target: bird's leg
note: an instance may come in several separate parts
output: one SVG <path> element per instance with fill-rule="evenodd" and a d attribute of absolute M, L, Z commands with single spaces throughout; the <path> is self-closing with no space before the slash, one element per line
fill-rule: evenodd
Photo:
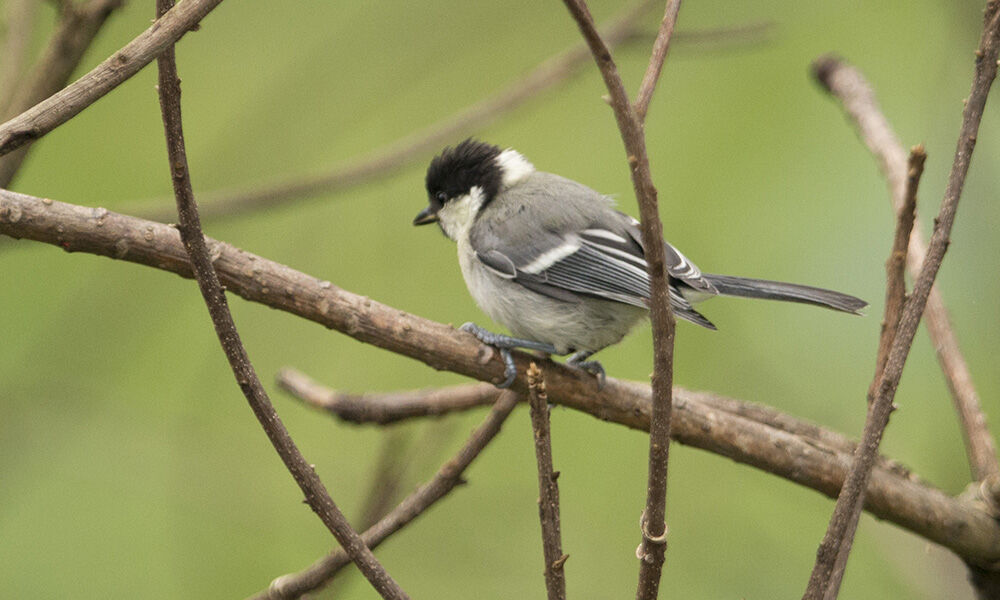
<path fill-rule="evenodd" d="M 606 380 L 606 374 L 604 369 L 600 362 L 595 360 L 586 360 L 594 353 L 587 351 L 578 351 L 567 359 L 566 364 L 572 367 L 586 371 L 596 376 L 598 383 L 599 389 L 604 387 Z"/>
<path fill-rule="evenodd" d="M 467 322 L 460 327 L 460 329 L 473 335 L 483 343 L 497 349 L 505 365 L 505 380 L 496 386 L 502 389 L 510 386 L 516 377 L 516 367 L 510 350 L 520 348 L 535 350 L 550 354 L 560 354 L 553 345 L 504 335 L 491 332 L 471 322 Z"/>

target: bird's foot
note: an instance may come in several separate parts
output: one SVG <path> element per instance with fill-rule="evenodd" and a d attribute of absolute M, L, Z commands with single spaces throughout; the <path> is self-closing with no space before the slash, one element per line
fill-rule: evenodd
<path fill-rule="evenodd" d="M 570 356 L 565 363 L 574 368 L 582 370 L 592 374 L 598 379 L 598 389 L 603 389 L 606 382 L 606 374 L 604 369 L 600 362 L 595 360 L 587 360 L 594 352 L 580 351 Z"/>
<path fill-rule="evenodd" d="M 460 327 L 461 330 L 471 334 L 483 343 L 497 349 L 505 365 L 504 381 L 495 386 L 504 389 L 510 386 L 516 378 L 517 373 L 515 364 L 510 350 L 520 348 L 536 350 L 550 354 L 558 354 L 555 347 L 549 344 L 511 337 L 506 335 L 491 332 L 471 322 L 467 322 Z"/>

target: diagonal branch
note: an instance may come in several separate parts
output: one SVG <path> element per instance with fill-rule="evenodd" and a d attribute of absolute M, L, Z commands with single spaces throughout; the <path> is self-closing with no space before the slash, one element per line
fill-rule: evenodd
<path fill-rule="evenodd" d="M 290 268 L 216 240 L 206 239 L 216 271 L 226 290 L 243 298 L 294 314 L 343 333 L 355 339 L 422 362 L 435 369 L 446 370 L 483 381 L 503 381 L 504 363 L 495 353 L 491 354 L 472 336 L 353 293 Z M 673 408 L 671 436 L 678 441 L 747 464 L 833 497 L 840 491 L 851 460 L 850 452 L 819 440 L 809 439 L 773 427 L 765 421 L 782 421 L 772 410 L 760 409 L 744 416 L 694 397 L 678 399 Z M 176 228 L 96 208 L 82 207 L 0 189 L 0 235 L 46 242 L 73 253 L 81 251 L 140 264 L 191 278 L 191 268 Z M 876 517 L 890 521 L 948 548 L 971 562 L 988 565 L 1000 560 L 1000 525 L 976 503 L 952 497 L 898 470 L 878 467 L 873 471 L 865 506 Z M 648 430 L 652 404 L 649 386 L 609 378 L 604 388 L 595 391 L 592 378 L 560 364 L 541 361 L 550 401 L 631 427 Z M 533 357 L 514 352 L 518 373 L 524 373 Z M 528 392 L 523 376 L 511 386 L 520 394 Z M 751 418 L 756 411 L 767 418 L 757 421 Z"/>
<path fill-rule="evenodd" d="M 474 431 L 465 445 L 453 458 L 444 464 L 430 481 L 422 486 L 405 499 L 392 511 L 363 533 L 361 537 L 368 547 L 375 548 L 383 541 L 409 523 L 463 482 L 462 476 L 465 470 L 496 435 L 507 417 L 518 403 L 517 394 L 503 391 L 497 398 L 492 410 L 482 425 Z M 325 585 L 340 570 L 351 561 L 342 550 L 337 550 L 300 572 L 277 577 L 267 589 L 253 596 L 253 600 L 282 600 L 300 597 Z"/>
<path fill-rule="evenodd" d="M 17 116 L 0 125 L 0 157 L 38 139 L 75 116 L 129 78 L 135 74 L 196 25 L 223 0 L 184 0 L 129 43 L 85 75 L 65 88 Z"/>
<path fill-rule="evenodd" d="M 653 365 L 652 386 L 654 410 L 650 428 L 649 462 L 646 507 L 640 520 L 641 542 L 636 554 L 640 561 L 637 595 L 638 600 L 657 598 L 666 547 L 665 507 L 672 405 L 673 354 L 675 323 L 670 304 L 662 228 L 658 210 L 657 191 L 652 181 L 641 121 L 632 106 L 609 49 L 596 29 L 592 16 L 583 0 L 563 0 L 586 41 L 602 74 L 625 148 L 633 185 L 639 206 L 642 240 L 650 281 L 649 305 L 653 332 Z M 667 42 L 670 31 L 660 36 Z"/>
<path fill-rule="evenodd" d="M 0 119 L 5 120 L 27 110 L 64 87 L 109 16 L 122 5 L 124 0 L 91 0 L 83 4 L 66 3 L 56 30 L 53 34 L 45 51 L 23 83 L 13 93 L 8 107 L 0 108 Z M 30 148 L 30 142 L 0 159 L 0 187 L 7 188 L 20 168 Z"/>
<path fill-rule="evenodd" d="M 997 73 L 997 61 L 1000 54 L 1000 1 L 987 4 L 984 31 L 976 54 L 975 69 L 971 92 L 965 108 L 954 160 L 945 193 L 925 259 L 911 295 L 904 306 L 896 336 L 893 342 L 865 425 L 862 442 L 843 490 L 838 498 L 828 529 L 817 552 L 817 558 L 804 598 L 812 600 L 834 600 L 839 591 L 845 561 L 836 560 L 840 553 L 849 551 L 864 502 L 865 491 L 881 438 L 894 407 L 893 402 L 902 371 L 933 283 L 948 246 L 950 233 L 974 148 L 988 93 Z"/>
<path fill-rule="evenodd" d="M 997 458 L 996 446 L 988 428 L 979 396 L 973 383 L 970 370 L 960 348 L 938 285 L 931 288 L 924 315 L 924 321 L 959 415 L 973 477 L 980 481 L 991 480 L 1000 481 L 1000 463 Z M 904 204 L 907 176 L 906 153 L 878 106 L 871 86 L 857 69 L 831 56 L 824 56 L 813 63 L 813 72 L 824 88 L 840 100 L 846 112 L 856 126 L 860 137 L 877 159 L 889 183 L 893 207 L 898 214 Z M 926 252 L 926 244 L 918 227 L 912 231 L 907 258 L 908 269 L 912 277 L 917 277 Z"/>
<path fill-rule="evenodd" d="M 177 72 L 173 46 L 168 46 L 158 59 L 158 89 L 167 146 L 167 151 L 179 218 L 178 230 L 200 290 L 205 301 L 217 334 L 240 388 L 276 450 L 305 495 L 306 500 L 366 577 L 384 599 L 402 600 L 408 597 L 377 560 L 336 505 L 312 467 L 304 458 L 280 420 L 252 365 L 235 326 L 224 292 L 215 271 L 201 227 L 188 168 L 181 117 L 180 84 Z M 157 17 L 161 18 L 173 5 L 173 0 L 156 0 Z"/>
<path fill-rule="evenodd" d="M 651 58 L 637 94 L 633 107 L 639 121 L 644 122 L 657 83 L 659 79 L 672 37 L 680 7 L 681 0 L 668 0 L 658 34 L 654 42 Z"/>
<path fill-rule="evenodd" d="M 559 499 L 559 491 L 557 481 L 559 473 L 553 471 L 549 407 L 542 373 L 535 363 L 531 363 L 526 374 L 528 381 L 528 396 L 536 457 L 539 488 L 539 516 L 541 525 L 545 566 L 544 571 L 548 600 L 566 600 L 566 587 L 564 565 L 568 557 L 562 551 Z"/>

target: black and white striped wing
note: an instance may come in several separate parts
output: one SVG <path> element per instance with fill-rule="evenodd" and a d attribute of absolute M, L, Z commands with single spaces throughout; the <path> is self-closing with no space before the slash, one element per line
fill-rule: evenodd
<path fill-rule="evenodd" d="M 543 250 L 531 255 L 523 255 L 522 249 L 512 249 L 507 253 L 494 249 L 477 252 L 477 256 L 485 265 L 498 274 L 537 292 L 561 300 L 575 300 L 574 294 L 596 297 L 644 308 L 648 306 L 650 291 L 646 263 L 641 245 L 627 229 L 619 233 L 601 228 L 591 228 L 555 237 Z M 678 287 L 678 283 L 710 294 L 715 292 L 710 284 L 698 285 L 702 280 L 700 271 L 677 251 L 668 245 L 668 268 L 671 278 L 669 291 L 673 308 L 678 316 L 710 328 L 715 327 L 694 309 Z M 686 284 L 688 280 L 694 281 L 695 285 Z"/>

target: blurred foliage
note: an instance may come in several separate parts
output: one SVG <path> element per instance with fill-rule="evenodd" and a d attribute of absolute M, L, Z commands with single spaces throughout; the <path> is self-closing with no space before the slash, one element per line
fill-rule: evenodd
<path fill-rule="evenodd" d="M 883 271 L 893 225 L 884 180 L 836 106 L 808 77 L 808 64 L 821 53 L 836 51 L 865 71 L 904 144 L 925 143 L 930 157 L 921 190 L 919 224 L 928 232 L 950 165 L 979 31 L 981 2 L 687 2 L 678 31 L 774 21 L 773 35 L 759 44 L 674 46 L 648 120 L 647 138 L 668 238 L 706 270 L 787 280 L 841 289 L 872 301 L 867 318 L 856 318 L 800 306 L 721 299 L 702 307 L 721 331 L 678 326 L 676 382 L 773 405 L 855 436 L 860 433 L 882 311 Z M 0 251 L 0 577 L 7 597 L 243 597 L 280 574 L 303 567 L 331 547 L 333 540 L 306 506 L 233 383 L 194 283 L 145 268 L 21 241 Z M 316 171 L 377 148 L 487 96 L 580 37 L 559 2 L 324 3 L 257 0 L 223 4 L 178 46 L 188 148 L 196 190 L 245 185 Z M 428 156 L 403 172 L 368 186 L 206 226 L 207 233 L 401 309 L 442 322 L 486 321 L 465 292 L 450 241 L 409 221 L 423 205 L 422 172 Z M 665 595 L 692 598 L 783 598 L 801 594 L 833 504 L 824 496 L 717 457 L 675 445 L 668 508 L 671 537 L 664 578 Z M 415 598 L 543 598 L 532 437 L 526 413 L 520 409 L 468 474 L 470 482 L 377 551 L 389 570 Z M 561 408 L 553 411 L 554 456 L 560 479 L 569 595 L 574 598 L 622 598 L 634 594 L 639 517 L 646 485 L 646 437 Z M 170 192 L 152 65 L 36 145 L 14 190 L 128 213 L 131 204 Z M 1000 424 L 1000 379 L 992 358 L 1000 352 L 997 177 L 1000 123 L 993 94 L 940 280 L 991 421 Z M 544 95 L 476 136 L 519 149 L 542 170 L 557 172 L 618 197 L 623 210 L 636 214 L 620 140 L 596 69 L 589 68 L 568 85 Z M 450 384 L 461 378 L 367 346 L 283 313 L 234 300 L 235 318 L 262 380 L 291 364 L 341 390 L 387 390 Z M 957 494 L 970 478 L 954 412 L 925 334 L 918 335 L 883 449 L 941 488 Z M 960 562 L 915 536 L 864 517 L 842 597 L 969 598 Z M 383 432 L 334 423 L 268 386 L 285 423 L 349 517 L 358 518 Z M 449 439 L 412 446 L 416 459 L 404 490 L 427 478 L 484 414 L 450 417 L 461 426 L 408 423 L 414 441 L 439 434 Z M 148 26 L 154 3 L 132 2 L 113 17 L 84 62 L 87 70 Z M 651 369 L 648 325 L 600 357 L 613 376 L 644 380 Z M 630 91 L 636 89 L 648 56 L 642 44 L 615 53 Z M 374 592 L 353 572 L 337 597 L 370 598 Z M 594 2 L 599 21 L 621 9 L 618 2 Z M 52 28 L 53 3 L 44 3 L 40 21 Z"/>

